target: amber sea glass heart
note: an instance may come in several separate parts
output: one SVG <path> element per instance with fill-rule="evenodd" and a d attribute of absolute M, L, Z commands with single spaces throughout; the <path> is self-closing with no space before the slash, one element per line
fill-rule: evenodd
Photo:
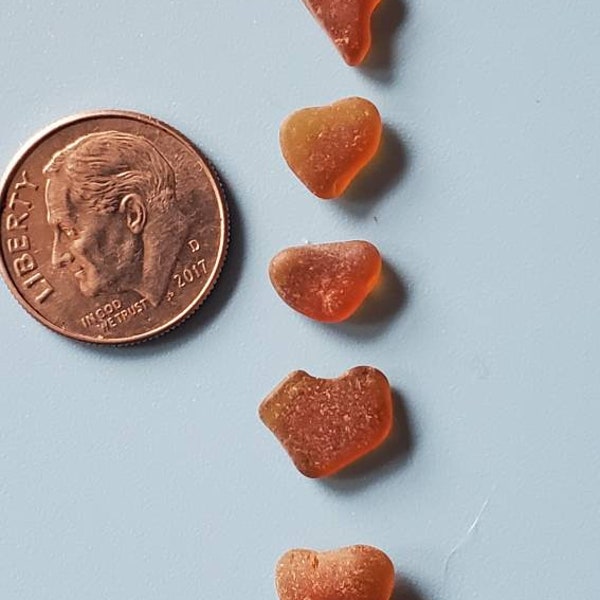
<path fill-rule="evenodd" d="M 309 244 L 302 246 L 287 248 L 276 255 L 272 260 L 269 267 L 269 274 L 272 284 L 282 300 L 295 310 L 313 319 L 323 322 L 338 322 L 349 318 L 360 306 L 379 281 L 382 265 L 380 253 L 374 245 L 366 241 L 346 241 L 320 244 Z"/>
<path fill-rule="evenodd" d="M 380 0 L 303 0 L 306 6 L 327 33 L 347 64 L 354 66 L 360 64 L 367 54 L 371 46 L 371 17 Z"/>
<path fill-rule="evenodd" d="M 283 123 L 280 130 L 280 142 L 282 153 L 287 163 L 295 174 L 313 194 L 323 199 L 330 199 L 340 197 L 359 172 L 369 163 L 379 148 L 382 132 L 382 124 L 380 114 L 374 104 L 363 98 L 353 97 L 340 100 L 328 106 L 301 109 L 288 117 Z"/>
<path fill-rule="evenodd" d="M 393 421 L 392 395 L 388 380 L 382 372 L 370 366 L 360 366 L 349 370 L 337 379 L 316 378 L 303 371 L 294 371 L 270 393 L 260 405 L 259 416 L 281 443 L 300 472 L 308 477 L 317 478 L 333 474 L 373 450 L 385 440 L 391 429 Z"/>
<path fill-rule="evenodd" d="M 319 552 L 303 549 L 289 550 L 279 561 L 276 568 L 276 587 L 280 600 L 390 600 L 394 586 L 394 565 L 385 553 L 374 547 L 363 545 L 356 545 L 325 552 Z"/>

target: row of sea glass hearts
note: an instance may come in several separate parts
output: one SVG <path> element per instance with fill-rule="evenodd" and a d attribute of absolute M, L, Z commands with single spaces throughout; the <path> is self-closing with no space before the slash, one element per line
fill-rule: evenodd
<path fill-rule="evenodd" d="M 390 385 L 384 374 L 372 367 L 363 366 L 351 369 L 337 379 L 318 379 L 303 371 L 294 371 L 265 398 L 259 409 L 260 418 L 279 440 L 300 472 L 309 477 L 325 477 L 335 473 L 379 446 L 389 435 L 393 422 L 393 405 Z M 382 125 L 378 110 L 370 101 L 360 98 L 348 98 L 324 107 L 302 109 L 291 115 L 282 125 L 280 135 L 282 153 L 290 168 L 312 193 L 323 199 L 338 198 L 376 153 L 381 141 Z M 374 245 L 365 241 L 347 241 L 288 248 L 279 253 L 271 262 L 269 270 L 270 279 L 279 296 L 296 311 L 321 322 L 337 322 L 350 318 L 379 281 L 382 265 L 380 253 Z M 386 554 L 371 546 L 358 545 L 327 552 L 297 549 L 287 552 L 277 564 L 276 586 L 280 600 L 389 600 L 394 590 L 394 565 Z M 302 0 L 326 30 L 348 64 L 359 64 L 370 48 L 370 17 L 380 0 Z"/>

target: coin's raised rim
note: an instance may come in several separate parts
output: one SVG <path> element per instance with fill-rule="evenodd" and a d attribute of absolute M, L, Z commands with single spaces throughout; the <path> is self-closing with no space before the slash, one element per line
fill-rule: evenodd
<path fill-rule="evenodd" d="M 130 110 L 108 109 L 84 111 L 62 118 L 43 128 L 24 142 L 7 166 L 0 180 L 0 213 L 4 208 L 8 192 L 9 183 L 22 163 L 32 151 L 49 137 L 62 129 L 84 121 L 107 118 L 122 118 L 144 123 L 159 128 L 176 138 L 204 163 L 206 171 L 210 176 L 212 186 L 218 200 L 219 212 L 221 219 L 221 241 L 215 266 L 206 284 L 192 303 L 174 318 L 150 331 L 128 337 L 107 339 L 87 336 L 66 331 L 53 323 L 32 307 L 23 296 L 14 282 L 5 264 L 5 254 L 0 247 L 0 272 L 11 293 L 26 312 L 35 319 L 51 330 L 73 340 L 97 345 L 120 346 L 133 345 L 162 335 L 179 326 L 196 312 L 213 290 L 221 273 L 227 254 L 230 241 L 230 230 L 229 213 L 225 191 L 217 171 L 213 164 L 191 140 L 177 129 L 161 120 L 149 115 Z"/>

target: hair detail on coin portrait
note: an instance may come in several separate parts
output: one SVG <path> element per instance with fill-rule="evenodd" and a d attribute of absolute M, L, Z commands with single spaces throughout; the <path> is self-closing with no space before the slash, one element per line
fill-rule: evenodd
<path fill-rule="evenodd" d="M 175 172 L 172 166 L 156 147 L 144 137 L 117 131 L 104 131 L 83 136 L 54 154 L 45 168 L 47 219 L 53 230 L 52 262 L 55 267 L 68 269 L 76 280 L 83 295 L 90 298 L 102 293 L 114 293 L 134 290 L 156 307 L 164 297 L 180 250 L 189 226 L 177 197 Z"/>

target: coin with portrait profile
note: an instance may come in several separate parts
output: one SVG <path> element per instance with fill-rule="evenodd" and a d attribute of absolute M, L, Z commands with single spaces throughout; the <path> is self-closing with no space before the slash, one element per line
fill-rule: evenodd
<path fill-rule="evenodd" d="M 126 111 L 100 111 L 72 116 L 49 127 L 27 143 L 8 168 L 0 187 L 0 270 L 14 296 L 33 317 L 56 332 L 81 341 L 104 344 L 133 344 L 169 331 L 193 313 L 210 294 L 222 268 L 229 240 L 228 208 L 217 173 L 200 151 L 177 130 L 151 117 Z"/>

